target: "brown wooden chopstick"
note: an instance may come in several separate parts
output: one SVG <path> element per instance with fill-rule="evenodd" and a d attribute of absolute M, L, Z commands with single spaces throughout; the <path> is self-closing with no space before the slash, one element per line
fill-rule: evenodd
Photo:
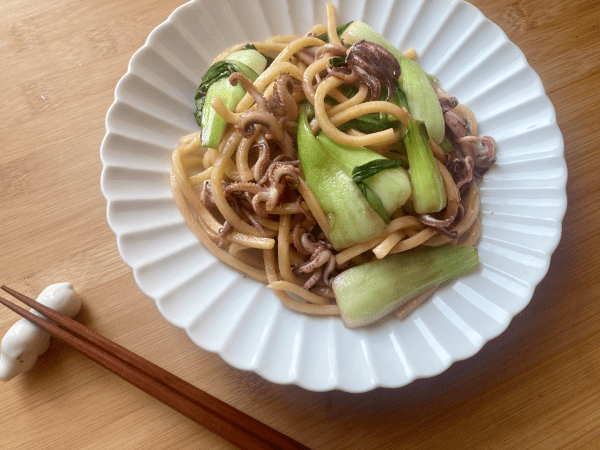
<path fill-rule="evenodd" d="M 64 341 L 84 355 L 187 417 L 212 431 L 242 449 L 309 449 L 303 445 L 187 382 L 70 318 L 59 313 L 16 291 L 1 285 L 2 289 L 60 325 L 59 327 L 1 297 L 0 302 L 55 337 Z"/>

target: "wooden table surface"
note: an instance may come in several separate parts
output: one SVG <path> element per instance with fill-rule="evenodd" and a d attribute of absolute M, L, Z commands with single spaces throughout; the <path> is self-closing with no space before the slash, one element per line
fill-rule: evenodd
<path fill-rule="evenodd" d="M 115 237 L 106 223 L 106 202 L 100 191 L 100 145 L 105 132 L 104 117 L 113 100 L 114 89 L 134 52 L 143 45 L 148 34 L 181 4 L 181 0 L 139 0 L 135 2 L 54 0 L 4 0 L 0 5 L 0 141 L 0 282 L 34 296 L 51 283 L 70 280 L 84 300 L 84 308 L 78 317 L 81 322 L 254 417 L 313 448 L 500 449 L 600 449 L 600 246 L 595 219 L 600 201 L 599 115 L 596 108 L 600 103 L 600 3 L 596 0 L 471 0 L 489 18 L 499 25 L 523 52 L 540 77 L 553 104 L 564 139 L 569 174 L 568 203 L 561 242 L 553 256 L 548 274 L 523 312 L 516 316 L 506 331 L 470 359 L 453 364 L 444 374 L 397 389 L 379 389 L 361 394 L 338 392 L 311 393 L 296 386 L 273 385 L 254 374 L 234 369 L 217 356 L 196 347 L 184 333 L 164 320 L 152 302 L 140 292 L 128 267 L 120 260 Z M 54 341 L 32 370 L 0 386 L 0 449 L 170 449 L 227 448 L 231 445 L 58 342 Z M 18 319 L 11 311 L 0 309 L 0 336 Z"/>

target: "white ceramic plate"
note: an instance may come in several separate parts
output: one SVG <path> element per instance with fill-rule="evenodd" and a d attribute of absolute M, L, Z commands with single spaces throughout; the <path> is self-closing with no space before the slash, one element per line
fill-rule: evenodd
<path fill-rule="evenodd" d="M 115 99 L 106 118 L 107 133 L 102 144 L 102 190 L 108 202 L 108 222 L 116 235 L 121 256 L 132 269 L 140 289 L 153 300 L 166 320 L 184 329 L 197 345 L 218 354 L 234 367 L 255 372 L 274 383 L 292 383 L 314 391 L 338 389 L 351 392 L 366 391 L 380 386 L 400 387 L 417 378 L 438 375 L 455 361 L 469 357 L 506 328 L 513 316 L 527 305 L 537 284 L 546 274 L 552 252 L 559 242 L 566 203 L 565 185 L 567 176 L 562 139 L 553 108 L 536 73 L 528 65 L 524 55 L 497 26 L 483 16 L 475 7 L 461 0 L 348 0 L 336 2 L 339 23 L 359 19 L 373 25 L 401 50 L 415 46 L 424 69 L 441 79 L 441 86 L 472 108 L 480 124 L 480 134 L 493 136 L 498 144 L 497 163 L 485 178 L 481 191 L 482 238 L 479 245 L 480 269 L 444 287 L 405 321 L 387 320 L 367 329 L 347 330 L 337 318 L 310 318 L 286 310 L 266 287 L 243 276 L 219 262 L 200 245 L 183 220 L 171 195 L 169 184 L 170 154 L 180 136 L 198 130 L 192 114 L 194 96 L 203 73 L 220 50 L 240 41 L 265 39 L 274 34 L 304 33 L 315 23 L 325 23 L 324 2 L 244 0 L 199 1 L 184 4 L 151 33 L 145 45 L 133 56 L 126 74 L 117 85 Z"/>

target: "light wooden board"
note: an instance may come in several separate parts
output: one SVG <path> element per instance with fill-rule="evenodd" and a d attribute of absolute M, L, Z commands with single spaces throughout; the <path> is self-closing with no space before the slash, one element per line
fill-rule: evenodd
<path fill-rule="evenodd" d="M 118 255 L 115 237 L 106 223 L 106 204 L 100 190 L 100 144 L 104 134 L 104 118 L 113 98 L 115 85 L 126 70 L 129 59 L 147 37 L 182 2 L 150 0 L 135 1 L 6 0 L 0 4 L 0 226 L 0 282 L 34 296 L 51 283 L 70 280 L 84 298 L 84 309 L 78 319 L 110 338 L 273 427 L 313 448 L 502 449 L 596 449 L 600 444 L 600 290 L 598 222 L 600 197 L 599 129 L 597 108 L 600 102 L 600 6 L 597 1 L 473 0 L 483 13 L 506 31 L 541 77 L 555 110 L 564 136 L 569 173 L 568 206 L 561 243 L 553 257 L 548 276 L 541 282 L 529 306 L 514 319 L 507 331 L 472 358 L 458 363 L 438 377 L 417 381 L 402 389 L 381 389 L 358 395 L 339 392 L 313 393 L 294 386 L 280 386 L 229 366 L 218 357 L 194 346 L 183 331 L 169 325 L 136 286 L 131 272 Z M 146 449 L 231 448 L 227 443 L 56 341 L 31 371 L 0 385 L 0 449 Z M 0 312 L 0 333 L 4 333 L 18 317 L 3 308 Z"/>

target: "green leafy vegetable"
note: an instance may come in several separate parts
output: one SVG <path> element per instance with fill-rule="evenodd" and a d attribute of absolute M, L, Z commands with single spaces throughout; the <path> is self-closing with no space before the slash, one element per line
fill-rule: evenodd
<path fill-rule="evenodd" d="M 202 110 L 204 106 L 206 97 L 206 93 L 202 93 L 202 95 L 199 90 L 195 97 L 195 106 L 196 108 L 194 114 L 197 123 L 201 128 L 202 124 Z"/>
<path fill-rule="evenodd" d="M 342 56 L 333 57 L 329 59 L 330 64 L 334 67 L 340 67 L 344 65 L 346 61 L 346 60 L 345 56 L 341 55 Z"/>
<path fill-rule="evenodd" d="M 357 183 L 362 182 L 367 179 L 371 177 L 376 175 L 382 171 L 388 169 L 396 168 L 405 166 L 405 164 L 402 160 L 380 159 L 376 159 L 356 167 L 352 171 L 352 179 Z"/>
<path fill-rule="evenodd" d="M 448 138 L 449 137 L 444 137 L 444 138 L 440 144 L 440 146 L 444 151 L 446 153 L 451 153 L 456 152 L 452 143 Z"/>
<path fill-rule="evenodd" d="M 432 84 L 435 84 L 439 82 L 439 79 L 433 75 L 427 73 L 426 75 L 429 80 Z"/>
<path fill-rule="evenodd" d="M 349 98 L 353 96 L 358 92 L 358 88 L 355 86 L 347 84 L 344 84 L 338 87 L 338 88 L 345 96 Z"/>
<path fill-rule="evenodd" d="M 389 223 L 391 221 L 390 217 L 385 208 L 380 197 L 363 181 L 355 182 L 357 186 L 360 191 L 365 197 L 367 201 L 371 207 L 382 219 L 385 223 Z"/>
<path fill-rule="evenodd" d="M 334 141 L 325 134 L 321 133 L 316 137 L 328 154 L 337 162 L 356 185 L 374 211 L 387 223 L 392 213 L 405 204 L 411 193 L 409 177 L 405 169 L 400 167 L 401 163 L 390 160 L 364 147 L 350 147 Z M 365 172 L 362 168 L 368 168 L 380 164 L 390 170 L 371 170 L 370 176 L 362 177 L 361 173 Z M 358 176 L 355 171 L 358 170 Z"/>
<path fill-rule="evenodd" d="M 344 325 L 349 328 L 366 326 L 385 316 L 415 296 L 448 280 L 472 271 L 479 265 L 477 249 L 460 245 L 446 245 L 441 247 L 422 248 L 400 253 L 390 254 L 383 258 L 346 270 L 334 278 L 332 285 Z"/>
<path fill-rule="evenodd" d="M 403 58 L 400 62 L 402 73 L 402 87 L 405 93 L 410 106 L 409 111 L 412 117 L 425 123 L 429 135 L 433 141 L 439 144 L 443 140 L 445 133 L 445 122 L 441 107 L 437 96 L 429 78 L 419 65 L 418 63 L 407 58 Z"/>
<path fill-rule="evenodd" d="M 225 60 L 213 64 L 204 76 L 196 97 L 196 110 L 195 114 L 197 122 L 202 129 L 202 146 L 212 148 L 218 146 L 226 124 L 225 120 L 219 116 L 211 105 L 211 101 L 216 98 L 220 98 L 228 109 L 234 109 L 246 92 L 242 84 L 231 85 L 229 78 L 233 73 L 238 72 L 253 81 L 263 72 L 267 64 L 266 57 L 256 50 L 250 48 L 230 53 Z"/>
<path fill-rule="evenodd" d="M 229 77 L 232 74 L 240 71 L 237 65 L 232 62 L 224 60 L 226 61 L 219 61 L 210 66 L 209 68 L 202 78 L 201 83 L 195 97 L 195 104 L 196 108 L 195 113 L 196 120 L 199 126 L 202 126 L 202 109 L 204 105 L 207 92 L 210 86 L 217 81 L 223 78 Z"/>
<path fill-rule="evenodd" d="M 382 113 L 370 113 L 348 121 L 338 127 L 342 131 L 347 131 L 350 129 L 355 129 L 358 131 L 365 133 L 372 133 L 385 130 L 398 124 L 398 121 L 389 121 L 386 114 Z"/>
<path fill-rule="evenodd" d="M 324 147 L 320 141 L 315 137 L 308 123 L 306 106 L 300 108 L 297 136 L 298 156 L 300 160 L 307 184 L 326 214 L 329 228 L 329 237 L 335 250 L 340 250 L 371 239 L 383 233 L 386 224 L 379 215 L 375 212 L 346 171 Z"/>
<path fill-rule="evenodd" d="M 395 127 L 399 125 L 399 120 L 391 114 L 383 113 L 369 113 L 346 122 L 339 127 L 339 130 L 346 131 L 352 128 L 364 133 L 373 133 Z M 406 96 L 404 92 L 399 85 L 398 81 L 395 81 L 395 87 L 394 94 L 388 101 L 399 106 L 401 108 L 408 107 Z M 379 100 L 386 100 L 387 96 L 387 89 L 384 88 Z"/>
<path fill-rule="evenodd" d="M 258 50 L 254 44 L 249 43 L 245 45 L 244 45 L 241 50 L 254 50 L 258 51 Z M 263 55 L 267 61 L 267 68 L 274 60 L 274 58 L 268 56 L 263 53 L 260 54 Z"/>
<path fill-rule="evenodd" d="M 397 84 L 393 99 L 389 101 L 395 104 L 402 108 L 407 108 L 408 111 L 409 107 L 409 106 L 406 94 L 402 88 Z"/>
<path fill-rule="evenodd" d="M 210 66 L 209 68 L 202 78 L 202 80 L 198 90 L 201 91 L 206 92 L 211 85 L 218 80 L 222 78 L 227 77 L 235 72 L 239 72 L 239 68 L 235 63 L 225 60 L 223 61 L 219 61 Z"/>
<path fill-rule="evenodd" d="M 427 214 L 441 211 L 447 205 L 447 196 L 444 182 L 436 163 L 430 145 L 428 132 L 424 122 L 415 120 L 409 120 L 408 124 L 408 128 L 404 136 L 404 141 L 408 157 L 412 190 L 412 198 L 415 211 L 420 214 Z"/>
<path fill-rule="evenodd" d="M 353 22 L 354 21 L 350 21 L 350 22 L 340 25 L 336 28 L 336 33 L 337 31 L 338 36 L 341 36 L 346 30 Z M 317 36 L 317 38 L 322 40 L 325 42 L 329 42 L 328 34 L 327 33 L 323 33 L 323 34 Z"/>
<path fill-rule="evenodd" d="M 346 45 L 352 45 L 363 39 L 380 45 L 386 49 L 396 57 L 399 61 L 404 57 L 402 53 L 378 32 L 370 26 L 363 22 L 359 21 L 354 21 L 343 31 L 341 37 Z"/>
<path fill-rule="evenodd" d="M 443 140 L 445 129 L 444 120 L 440 105 L 432 85 L 433 79 L 424 72 L 418 63 L 407 58 L 378 32 L 364 22 L 355 21 L 343 32 L 341 37 L 347 45 L 351 45 L 363 39 L 380 45 L 392 53 L 400 63 L 402 75 L 402 87 L 407 99 L 409 113 L 415 118 L 425 122 L 431 138 L 438 144 Z"/>
<path fill-rule="evenodd" d="M 382 218 L 386 223 L 390 223 L 390 217 L 383 204 L 380 198 L 368 185 L 365 181 L 366 180 L 378 174 L 382 171 L 388 169 L 392 169 L 402 167 L 405 165 L 403 161 L 399 160 L 377 159 L 359 166 L 354 167 L 351 174 L 352 178 L 371 206 Z"/>

